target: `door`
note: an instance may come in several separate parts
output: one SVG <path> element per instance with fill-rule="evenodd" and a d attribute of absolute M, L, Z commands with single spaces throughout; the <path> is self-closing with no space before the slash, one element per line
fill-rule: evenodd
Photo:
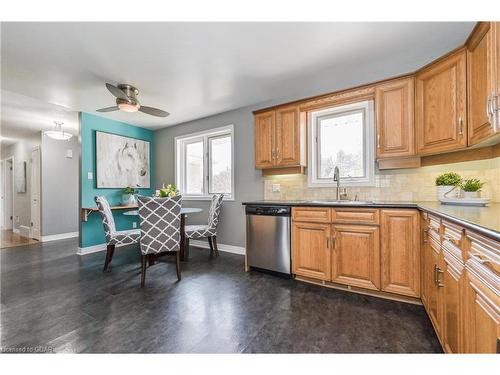
<path fill-rule="evenodd" d="M 330 224 L 308 223 L 294 222 L 292 226 L 292 273 L 298 275 L 326 281 L 330 281 L 331 277 L 331 253 Z"/>
<path fill-rule="evenodd" d="M 442 285 L 443 307 L 444 314 L 443 325 L 444 349 L 446 353 L 459 353 L 463 352 L 462 343 L 462 325 L 463 321 L 462 306 L 463 280 L 462 276 L 464 272 L 464 264 L 458 259 L 450 253 L 445 250 L 443 253 L 444 257 L 444 268 Z"/>
<path fill-rule="evenodd" d="M 393 81 L 377 86 L 375 91 L 377 140 L 377 158 L 396 157 L 403 157 L 415 155 L 414 134 L 414 77 Z"/>
<path fill-rule="evenodd" d="M 3 176 L 4 180 L 2 183 L 4 191 L 3 192 L 3 208 L 2 212 L 3 216 L 3 228 L 7 230 L 13 230 L 14 200 L 14 190 L 13 185 L 14 181 L 13 168 L 13 160 L 14 159 L 10 158 L 3 161 L 4 172 Z"/>
<path fill-rule="evenodd" d="M 495 45 L 494 38 L 495 32 L 493 23 L 488 22 L 481 22 L 475 30 L 467 44 L 467 64 L 468 100 L 468 144 L 473 145 L 478 143 L 494 134 L 495 130 L 493 126 L 493 121 L 492 96 L 495 90 L 494 83 L 494 65 Z"/>
<path fill-rule="evenodd" d="M 461 50 L 431 65 L 418 73 L 416 77 L 416 108 L 415 117 L 416 121 L 417 149 L 417 154 L 430 154 L 456 150 L 465 147 L 467 142 L 466 132 L 467 128 L 466 107 L 466 58 L 465 49 Z"/>
<path fill-rule="evenodd" d="M 379 236 L 379 228 L 375 226 L 353 225 L 332 225 L 333 252 L 332 263 L 332 281 L 343 284 L 374 290 L 380 290 L 380 259 Z"/>
<path fill-rule="evenodd" d="M 420 256 L 419 231 L 419 212 L 415 210 L 389 209 L 385 209 L 381 211 L 381 288 L 383 291 L 415 297 L 420 297 Z"/>
<path fill-rule="evenodd" d="M 280 108 L 276 111 L 276 136 L 275 149 L 277 166 L 283 167 L 300 165 L 300 137 L 299 114 L 299 110 L 297 106 L 290 106 L 286 107 Z"/>
<path fill-rule="evenodd" d="M 425 298 L 423 301 L 430 319 L 432 322 L 437 334 L 440 338 L 442 333 L 441 324 L 441 319 L 440 296 L 438 284 L 441 269 L 439 268 L 440 246 L 439 237 L 436 238 L 430 234 L 424 247 L 424 264 L 422 277 L 425 291 Z"/>
<path fill-rule="evenodd" d="M 30 177 L 31 185 L 30 189 L 31 193 L 31 237 L 37 240 L 41 240 L 41 221 L 40 188 L 40 148 L 36 147 L 31 154 L 31 173 Z"/>
<path fill-rule="evenodd" d="M 255 116 L 255 167 L 258 169 L 270 168 L 274 166 L 274 160 L 275 156 L 274 149 L 275 123 L 275 111 L 267 111 L 269 112 L 260 113 Z"/>

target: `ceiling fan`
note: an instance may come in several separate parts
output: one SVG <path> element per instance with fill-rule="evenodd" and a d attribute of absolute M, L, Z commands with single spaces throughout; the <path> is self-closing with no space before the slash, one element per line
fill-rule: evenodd
<path fill-rule="evenodd" d="M 116 98 L 116 106 L 108 107 L 96 110 L 99 112 L 110 112 L 119 110 L 130 113 L 139 111 L 153 116 L 162 117 L 167 117 L 169 113 L 154 107 L 142 106 L 137 99 L 139 92 L 139 90 L 133 86 L 128 84 L 119 84 L 115 86 L 109 83 L 105 83 L 107 88 Z"/>

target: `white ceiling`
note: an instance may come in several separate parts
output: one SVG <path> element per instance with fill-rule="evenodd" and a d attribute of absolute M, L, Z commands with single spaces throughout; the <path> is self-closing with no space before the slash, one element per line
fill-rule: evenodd
<path fill-rule="evenodd" d="M 78 135 L 78 113 L 56 105 L 5 90 L 1 90 L 1 146 L 5 147 L 22 139 L 30 137 L 34 134 L 41 131 L 50 130 L 55 127 L 54 121 L 59 121 L 64 123 L 64 130 L 74 135 Z"/>
<path fill-rule="evenodd" d="M 338 23 L 3 23 L 1 36 L 2 68 L 1 84 L 3 89 L 74 110 L 94 113 L 95 109 L 114 105 L 114 99 L 104 86 L 104 82 L 133 84 L 140 89 L 139 99 L 143 105 L 158 107 L 172 113 L 168 118 L 157 118 L 140 113 L 131 114 L 118 112 L 99 115 L 154 129 L 261 102 L 322 93 L 373 77 L 380 79 L 414 70 L 462 43 L 473 28 L 473 23 Z"/>

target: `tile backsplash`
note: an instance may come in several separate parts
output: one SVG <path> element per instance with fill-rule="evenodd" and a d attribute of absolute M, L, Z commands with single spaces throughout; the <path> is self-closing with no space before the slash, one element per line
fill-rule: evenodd
<path fill-rule="evenodd" d="M 439 174 L 450 171 L 458 172 L 464 179 L 471 178 L 477 178 L 486 183 L 481 191 L 481 197 L 490 198 L 492 202 L 500 202 L 500 157 L 491 159 L 409 169 L 376 171 L 374 187 L 347 187 L 348 196 L 353 200 L 356 194 L 360 200 L 411 201 L 437 201 L 437 193 L 435 183 L 435 179 Z M 307 175 L 280 175 L 264 177 L 264 199 L 269 200 L 326 199 L 335 199 L 336 188 L 326 188 L 308 187 Z M 273 192 L 273 184 L 280 184 L 280 192 Z"/>

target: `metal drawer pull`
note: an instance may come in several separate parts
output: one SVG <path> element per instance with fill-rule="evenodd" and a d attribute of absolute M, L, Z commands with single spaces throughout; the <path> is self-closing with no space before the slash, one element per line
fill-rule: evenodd
<path fill-rule="evenodd" d="M 443 239 L 448 241 L 458 246 L 460 241 L 458 240 L 457 240 L 449 235 L 445 234 L 443 234 Z"/>
<path fill-rule="evenodd" d="M 463 135 L 463 122 L 462 117 L 459 117 L 458 121 L 459 129 L 459 135 Z"/>
<path fill-rule="evenodd" d="M 470 257 L 475 260 L 482 264 L 489 263 L 491 263 L 492 262 L 488 259 L 482 259 L 480 255 L 481 254 L 474 253 L 470 253 Z"/>
<path fill-rule="evenodd" d="M 327 244 L 327 248 L 330 248 L 329 243 L 329 237 L 327 237 L 326 240 Z"/>

